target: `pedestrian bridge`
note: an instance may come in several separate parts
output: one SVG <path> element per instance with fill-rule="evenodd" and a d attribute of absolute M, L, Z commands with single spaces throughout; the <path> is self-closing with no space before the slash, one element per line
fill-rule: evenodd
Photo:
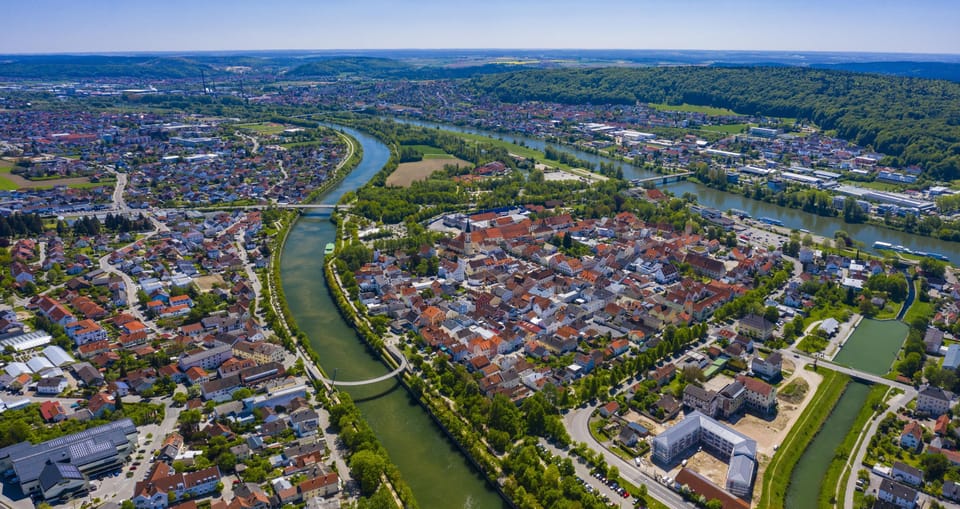
<path fill-rule="evenodd" d="M 376 384 L 390 379 L 400 374 L 407 369 L 408 365 L 406 357 L 398 350 L 392 346 L 387 346 L 388 351 L 392 357 L 399 362 L 399 367 L 388 373 L 378 377 L 365 380 L 355 381 L 345 381 L 329 379 L 322 376 L 320 377 L 322 381 L 328 384 L 336 386 L 360 386 Z"/>

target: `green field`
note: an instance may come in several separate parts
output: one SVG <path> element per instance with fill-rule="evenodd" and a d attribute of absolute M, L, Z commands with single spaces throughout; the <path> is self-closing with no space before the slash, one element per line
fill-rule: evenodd
<path fill-rule="evenodd" d="M 439 148 L 427 145 L 409 145 L 409 147 L 414 149 L 421 153 L 424 159 L 454 158 L 454 156 L 445 152 Z"/>
<path fill-rule="evenodd" d="M 446 134 L 459 137 L 467 141 L 478 143 L 488 143 L 495 146 L 504 148 L 513 154 L 529 159 L 533 159 L 553 167 L 565 170 L 572 169 L 569 165 L 556 161 L 545 159 L 544 153 L 527 147 L 523 147 L 509 142 L 480 135 L 450 131 L 442 131 Z"/>
<path fill-rule="evenodd" d="M 738 115 L 734 111 L 724 108 L 720 108 L 687 104 L 685 103 L 681 105 L 671 105 L 663 103 L 650 103 L 649 106 L 659 111 L 697 112 L 698 113 L 703 113 L 707 115 Z"/>
<path fill-rule="evenodd" d="M 249 123 L 247 124 L 236 124 L 235 128 L 254 131 L 260 134 L 269 135 L 274 135 L 283 132 L 287 127 L 283 125 L 274 123 Z"/>
<path fill-rule="evenodd" d="M 13 167 L 13 163 L 6 161 L 0 161 L 0 190 L 15 190 L 19 188 L 15 183 L 8 179 L 3 176 L 5 175 L 9 175 Z"/>
<path fill-rule="evenodd" d="M 728 134 L 737 134 L 746 132 L 747 127 L 751 124 L 726 124 L 722 125 L 704 125 L 699 128 L 704 131 L 717 132 Z"/>

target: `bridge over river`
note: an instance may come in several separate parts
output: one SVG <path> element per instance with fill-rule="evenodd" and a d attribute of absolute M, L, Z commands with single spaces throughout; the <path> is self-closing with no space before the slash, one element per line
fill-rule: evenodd
<path fill-rule="evenodd" d="M 399 362 L 399 367 L 386 374 L 371 379 L 355 381 L 342 381 L 321 376 L 319 378 L 327 384 L 338 386 L 361 386 L 374 384 L 388 380 L 400 374 L 408 368 L 408 362 L 405 356 L 392 345 L 387 347 L 388 352 Z"/>

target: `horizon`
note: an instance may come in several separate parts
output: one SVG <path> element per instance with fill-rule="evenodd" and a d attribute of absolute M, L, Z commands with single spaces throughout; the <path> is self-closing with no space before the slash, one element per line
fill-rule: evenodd
<path fill-rule="evenodd" d="M 92 54 L 115 53 L 288 51 L 304 47 L 303 51 L 420 50 L 460 49 L 501 50 L 528 48 L 532 50 L 611 50 L 616 48 L 663 51 L 749 51 L 879 53 L 945 55 L 960 55 L 960 38 L 955 35 L 960 22 L 960 7 L 948 0 L 920 0 L 909 5 L 887 0 L 854 0 L 837 4 L 828 0 L 766 2 L 758 0 L 679 0 L 661 5 L 650 2 L 585 4 L 574 0 L 490 0 L 483 5 L 450 3 L 439 0 L 371 0 L 358 5 L 335 0 L 317 5 L 307 0 L 279 0 L 268 5 L 252 0 L 168 1 L 158 5 L 110 0 L 92 3 L 61 0 L 37 0 L 7 5 L 8 18 L 17 21 L 5 30 L 3 54 Z"/>

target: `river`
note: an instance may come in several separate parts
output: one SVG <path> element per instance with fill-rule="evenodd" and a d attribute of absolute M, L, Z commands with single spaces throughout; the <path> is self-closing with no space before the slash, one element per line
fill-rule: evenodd
<path fill-rule="evenodd" d="M 877 240 L 896 245 L 902 245 L 914 250 L 943 254 L 949 258 L 952 263 L 960 265 L 960 244 L 912 234 L 867 224 L 848 224 L 836 217 L 825 217 L 748 198 L 741 195 L 717 190 L 689 181 L 667 184 L 666 188 L 678 195 L 688 192 L 696 196 L 698 203 L 724 211 L 732 208 L 746 211 L 754 217 L 770 217 L 780 219 L 786 227 L 805 230 L 832 239 L 836 231 L 843 230 L 849 233 L 853 239 L 863 242 L 869 251 Z M 397 121 L 427 127 L 439 127 L 446 130 L 482 135 L 526 146 L 541 151 L 549 145 L 597 165 L 600 161 L 613 162 L 619 165 L 627 179 L 651 177 L 656 174 L 616 160 L 564 146 L 546 143 L 542 140 L 518 135 L 497 133 L 452 125 L 389 117 Z"/>
<path fill-rule="evenodd" d="M 506 507 L 505 503 L 423 410 L 395 380 L 368 386 L 350 387 L 348 391 L 410 486 L 420 506 L 426 509 L 497 508 Z M 325 372 L 341 380 L 362 380 L 382 375 L 388 371 L 384 364 L 367 349 L 350 325 L 342 319 L 328 291 L 323 272 L 323 253 L 325 244 L 335 240 L 335 226 L 324 211 L 301 216 L 290 232 L 281 257 L 281 276 L 287 301 L 300 329 L 306 332 Z M 363 160 L 342 182 L 320 198 L 319 203 L 334 204 L 346 192 L 361 186 L 383 167 L 389 158 L 389 149 L 374 138 L 351 129 L 343 130 L 359 141 L 363 148 Z"/>

